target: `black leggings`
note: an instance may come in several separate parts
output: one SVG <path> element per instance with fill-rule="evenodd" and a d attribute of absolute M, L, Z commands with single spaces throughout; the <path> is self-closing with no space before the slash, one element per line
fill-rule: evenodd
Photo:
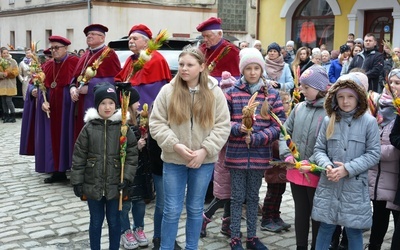
<path fill-rule="evenodd" d="M 11 114 L 15 113 L 15 109 L 14 105 L 12 101 L 12 96 L 1 96 L 1 100 L 2 104 L 3 114 L 7 114 L 11 113 Z"/>
<path fill-rule="evenodd" d="M 210 219 L 215 213 L 218 209 L 224 207 L 224 211 L 223 218 L 230 217 L 230 206 L 231 204 L 230 199 L 219 199 L 215 197 L 214 198 L 209 205 L 204 211 L 205 216 Z"/>
<path fill-rule="evenodd" d="M 378 246 L 382 244 L 389 225 L 390 213 L 394 214 L 393 215 L 394 221 L 395 226 L 397 222 L 399 217 L 400 212 L 398 211 L 394 211 L 386 208 L 386 201 L 372 201 L 373 205 L 373 223 L 371 228 L 371 232 L 369 242 L 371 245 Z"/>
<path fill-rule="evenodd" d="M 316 188 L 309 187 L 297 185 L 291 182 L 291 189 L 295 207 L 295 223 L 296 245 L 299 247 L 308 247 L 308 238 L 310 225 L 310 221 L 313 204 L 313 200 Z M 314 250 L 319 226 L 320 223 L 316 221 L 311 219 L 312 239 L 311 246 Z"/>

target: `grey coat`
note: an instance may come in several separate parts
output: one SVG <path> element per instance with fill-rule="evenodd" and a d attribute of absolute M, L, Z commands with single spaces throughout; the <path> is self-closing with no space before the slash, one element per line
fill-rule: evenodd
<path fill-rule="evenodd" d="M 338 182 L 334 182 L 327 180 L 326 173 L 322 173 L 317 188 L 314 198 L 314 204 L 312 214 L 314 220 L 330 224 L 340 225 L 351 228 L 366 229 L 371 227 L 372 223 L 372 214 L 370 200 L 368 190 L 368 169 L 377 164 L 380 158 L 380 142 L 378 125 L 375 118 L 368 114 L 365 114 L 357 119 L 343 115 L 341 121 L 335 123 L 335 132 L 329 140 L 326 139 L 326 128 L 329 121 L 329 117 L 326 117 L 322 126 L 315 148 L 315 160 L 318 165 L 324 167 L 328 165 L 334 166 L 333 161 L 339 161 L 345 163 L 345 167 L 349 174 Z"/>
<path fill-rule="evenodd" d="M 368 188 L 368 170 L 379 162 L 380 156 L 380 140 L 379 129 L 375 118 L 366 112 L 367 108 L 367 99 L 366 94 L 362 87 L 350 80 L 339 81 L 331 87 L 325 105 L 328 115 L 324 120 L 314 150 L 315 161 L 320 167 L 334 166 L 333 161 L 343 162 L 345 168 L 348 172 L 348 176 L 343 177 L 337 182 L 329 181 L 325 172 L 322 173 L 314 198 L 312 216 L 314 220 L 330 224 L 340 225 L 351 228 L 362 229 L 370 228 L 372 224 L 372 213 Z M 352 112 L 347 113 L 339 111 L 336 101 L 336 92 L 343 88 L 351 88 L 357 92 L 359 100 L 359 105 L 357 109 Z M 330 139 L 326 139 L 326 131 L 330 118 L 335 119 L 334 132 Z M 332 117 L 335 112 L 335 118 Z"/>

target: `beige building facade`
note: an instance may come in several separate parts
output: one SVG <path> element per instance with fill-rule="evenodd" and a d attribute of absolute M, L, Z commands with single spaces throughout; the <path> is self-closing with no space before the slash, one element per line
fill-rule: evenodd
<path fill-rule="evenodd" d="M 71 40 L 70 50 L 86 48 L 85 36 L 83 32 L 84 27 L 91 23 L 101 23 L 109 28 L 106 39 L 107 41 L 118 39 L 126 35 L 132 25 L 141 23 L 145 24 L 155 33 L 162 29 L 167 29 L 171 36 L 196 37 L 200 35 L 195 28 L 198 24 L 212 16 L 218 16 L 219 12 L 235 21 L 234 14 L 239 15 L 245 14 L 240 30 L 233 30 L 225 33 L 237 37 L 237 44 L 241 39 L 250 41 L 256 37 L 256 28 L 255 24 L 257 16 L 256 1 L 238 0 L 159 0 L 147 1 L 112 0 L 0 0 L 0 46 L 6 46 L 10 45 L 16 49 L 21 49 L 28 46 L 33 42 L 38 42 L 38 49 L 44 49 L 48 47 L 48 37 L 52 35 L 58 35 L 66 37 Z M 237 12 L 238 5 L 242 12 Z M 235 23 L 227 21 L 226 25 Z M 233 7 L 229 6 L 234 3 Z"/>

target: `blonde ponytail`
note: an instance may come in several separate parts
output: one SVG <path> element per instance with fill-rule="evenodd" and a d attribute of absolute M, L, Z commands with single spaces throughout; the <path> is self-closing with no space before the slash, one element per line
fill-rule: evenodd
<path fill-rule="evenodd" d="M 332 136 L 334 132 L 334 127 L 336 120 L 336 114 L 337 113 L 333 112 L 330 117 L 330 118 L 326 131 L 326 139 L 330 139 Z"/>

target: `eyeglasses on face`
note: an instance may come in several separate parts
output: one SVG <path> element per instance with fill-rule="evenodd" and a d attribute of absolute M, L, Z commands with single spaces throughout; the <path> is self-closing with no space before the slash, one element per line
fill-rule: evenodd
<path fill-rule="evenodd" d="M 63 47 L 67 47 L 65 46 L 55 46 L 48 48 L 53 51 L 56 51 Z"/>
<path fill-rule="evenodd" d="M 102 36 L 105 34 L 93 32 L 89 32 L 85 35 L 88 36 L 90 35 L 91 36 Z"/>

